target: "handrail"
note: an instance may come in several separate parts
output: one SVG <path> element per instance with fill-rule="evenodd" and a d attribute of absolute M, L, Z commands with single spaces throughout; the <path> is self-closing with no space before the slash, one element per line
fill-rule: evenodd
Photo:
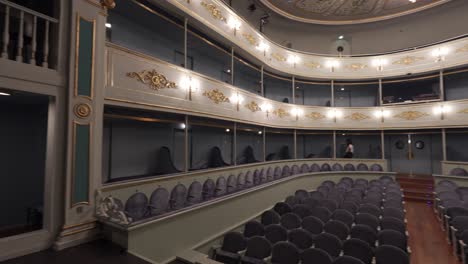
<path fill-rule="evenodd" d="M 48 16 L 33 10 L 22 6 L 12 2 L 5 0 L 0 0 L 0 4 L 1 3 L 14 8 L 30 14 L 40 18 L 44 19 L 53 23 L 58 23 L 59 21 L 58 19 Z"/>

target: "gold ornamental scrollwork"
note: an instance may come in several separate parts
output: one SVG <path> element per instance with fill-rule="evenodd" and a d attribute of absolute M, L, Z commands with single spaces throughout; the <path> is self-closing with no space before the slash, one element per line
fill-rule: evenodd
<path fill-rule="evenodd" d="M 393 62 L 392 64 L 405 65 L 409 65 L 413 64 L 418 61 L 424 60 L 424 57 L 408 56 L 405 57 L 400 59 Z"/>
<path fill-rule="evenodd" d="M 356 71 L 364 69 L 368 67 L 366 64 L 358 63 L 352 63 L 354 64 L 349 64 L 345 66 L 348 69 L 354 71 Z"/>
<path fill-rule="evenodd" d="M 428 116 L 429 114 L 423 112 L 417 111 L 406 111 L 401 113 L 400 113 L 394 116 L 394 117 L 402 119 L 412 121 L 410 120 L 415 120 L 425 116 Z"/>
<path fill-rule="evenodd" d="M 345 117 L 347 119 L 349 119 L 355 121 L 361 121 L 367 119 L 368 119 L 371 117 L 362 113 L 356 112 L 350 115 Z"/>
<path fill-rule="evenodd" d="M 279 117 L 279 118 L 283 118 L 283 117 L 291 115 L 288 113 L 290 112 L 288 112 L 282 108 L 280 108 L 273 111 L 274 116 L 275 115 Z"/>
<path fill-rule="evenodd" d="M 149 85 L 150 88 L 157 91 L 161 89 L 168 88 L 176 88 L 176 86 L 175 82 L 169 81 L 164 75 L 159 73 L 155 70 L 144 70 L 140 72 L 131 72 L 127 73 L 127 77 L 133 78 L 145 84 Z"/>
<path fill-rule="evenodd" d="M 252 101 L 244 106 L 246 107 L 246 108 L 253 112 L 261 111 L 261 109 L 259 105 L 254 101 Z"/>
<path fill-rule="evenodd" d="M 306 115 L 306 117 L 307 117 L 314 120 L 320 120 L 325 118 L 326 116 L 323 114 L 319 112 L 312 112 Z"/>
<path fill-rule="evenodd" d="M 229 98 L 222 93 L 222 92 L 217 89 L 213 89 L 215 90 L 206 91 L 202 94 L 207 97 L 211 100 L 216 104 L 218 104 L 226 102 L 230 102 Z"/>
<path fill-rule="evenodd" d="M 319 63 L 315 62 L 305 62 L 304 65 L 309 68 L 313 69 L 317 69 L 322 67 L 323 66 Z"/>
<path fill-rule="evenodd" d="M 286 58 L 282 55 L 278 53 L 272 53 L 271 56 L 278 61 L 283 62 L 287 61 L 286 60 Z"/>
<path fill-rule="evenodd" d="M 457 49 L 456 52 L 457 53 L 468 52 L 468 44 L 466 44 L 466 45 L 462 47 Z"/>
<path fill-rule="evenodd" d="M 253 46 L 257 46 L 258 44 L 258 42 L 256 38 L 252 35 L 247 33 L 243 33 L 242 36 Z"/>
<path fill-rule="evenodd" d="M 89 104 L 83 103 L 79 103 L 74 106 L 74 114 L 79 118 L 86 118 L 90 116 L 91 114 L 91 107 Z"/>
<path fill-rule="evenodd" d="M 200 4 L 208 11 L 211 13 L 212 17 L 221 21 L 225 22 L 227 21 L 225 17 L 223 16 L 221 11 L 218 6 L 212 3 L 208 3 L 204 1 L 203 0 Z"/>
<path fill-rule="evenodd" d="M 463 114 L 468 114 L 468 108 L 463 109 L 456 112 L 458 113 Z"/>

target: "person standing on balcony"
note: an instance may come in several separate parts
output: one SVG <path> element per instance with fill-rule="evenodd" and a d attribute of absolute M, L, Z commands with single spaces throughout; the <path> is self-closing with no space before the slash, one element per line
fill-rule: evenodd
<path fill-rule="evenodd" d="M 346 141 L 346 148 L 344 158 L 353 158 L 354 150 L 354 145 L 352 143 L 351 139 L 348 138 Z"/>

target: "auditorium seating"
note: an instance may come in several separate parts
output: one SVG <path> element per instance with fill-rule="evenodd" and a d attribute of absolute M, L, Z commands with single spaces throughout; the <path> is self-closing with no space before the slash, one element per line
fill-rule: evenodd
<path fill-rule="evenodd" d="M 170 191 L 165 188 L 159 187 L 153 191 L 149 199 L 145 193 L 136 191 L 133 195 L 129 197 L 125 203 L 116 198 L 114 200 L 119 207 L 132 222 L 143 220 L 147 218 L 155 218 L 167 215 L 186 208 L 198 205 L 205 202 L 264 184 L 277 180 L 295 175 L 312 172 L 327 171 L 331 171 L 332 167 L 327 163 L 323 163 L 322 166 L 315 164 L 309 165 L 305 163 L 300 165 L 297 164 L 280 166 L 251 170 L 244 173 L 242 172 L 237 175 L 221 176 L 215 179 L 208 178 L 202 183 L 196 180 L 187 186 L 181 183 L 178 184 Z M 302 194 L 292 195 L 286 202 L 292 206 L 297 203 L 296 199 L 299 199 L 303 204 L 313 205 L 318 199 L 328 195 L 327 199 L 323 200 L 321 206 L 332 212 L 336 209 L 338 200 L 335 201 L 328 198 L 339 197 L 339 193 L 329 194 L 330 189 L 335 187 L 333 182 L 326 182 L 318 188 L 314 194 L 303 190 Z M 350 190 L 349 186 L 351 178 L 344 178 L 343 182 L 338 183 L 336 187 L 341 190 Z M 315 209 L 314 213 L 322 219 L 327 221 L 331 217 L 331 213 L 319 212 L 324 209 Z M 308 212 L 302 208 L 298 207 L 296 213 L 304 217 Z M 221 161 L 219 150 L 213 149 L 216 157 L 215 161 Z M 340 164 L 335 163 L 333 170 L 344 169 Z M 380 168 L 383 168 L 378 164 L 374 164 L 370 167 Z M 358 164 L 358 169 L 363 168 L 365 164 Z M 350 206 L 350 205 L 345 206 L 344 210 Z M 352 193 L 358 190 L 351 190 Z"/>
<path fill-rule="evenodd" d="M 240 249 L 244 245 L 237 232 L 231 232 L 225 235 L 222 247 L 215 247 L 213 253 L 213 259 L 226 263 L 233 263 L 232 260 L 243 263 L 313 264 L 317 263 L 368 264 L 374 263 L 379 264 L 408 264 L 410 251 L 408 247 L 408 235 L 406 228 L 403 194 L 398 185 L 392 178 L 384 176 L 377 180 L 369 181 L 362 179 L 354 180 L 348 177 L 344 177 L 337 183 L 330 181 L 324 181 L 317 189 L 310 192 L 303 190 L 297 190 L 283 201 L 277 202 L 272 209 L 264 211 L 258 220 L 251 220 L 244 225 L 244 238 L 247 242 L 247 251 Z M 234 248 L 230 251 L 231 257 L 226 261 L 226 248 Z M 251 240 L 259 241 L 259 249 L 255 249 L 255 245 Z M 240 246 L 230 246 L 234 238 Z M 258 252 L 266 253 L 254 255 L 250 252 Z M 386 203 L 389 198 L 393 203 Z M 253 237 L 252 229 L 256 230 Z"/>

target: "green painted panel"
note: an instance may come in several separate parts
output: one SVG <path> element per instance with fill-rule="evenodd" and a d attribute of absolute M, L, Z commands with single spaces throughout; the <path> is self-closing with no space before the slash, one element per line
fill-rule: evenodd
<path fill-rule="evenodd" d="M 80 18 L 79 21 L 79 31 L 78 36 L 79 40 L 78 45 L 78 63 L 77 86 L 77 94 L 81 96 L 87 96 L 91 97 L 92 93 L 93 60 L 94 38 L 94 23 Z"/>
<path fill-rule="evenodd" d="M 90 163 L 89 165 L 90 155 L 90 126 L 86 125 L 76 124 L 75 129 L 75 136 L 74 159 L 74 174 L 72 196 L 72 204 L 83 202 L 87 202 L 89 199 L 89 171 Z"/>

